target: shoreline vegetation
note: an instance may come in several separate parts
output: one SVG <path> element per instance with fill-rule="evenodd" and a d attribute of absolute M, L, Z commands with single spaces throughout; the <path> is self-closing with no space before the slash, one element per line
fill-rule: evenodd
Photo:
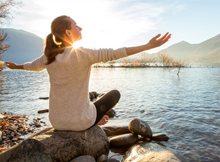
<path fill-rule="evenodd" d="M 0 61 L 0 71 L 2 71 L 4 67 L 4 61 Z"/>
<path fill-rule="evenodd" d="M 145 52 L 142 52 L 136 55 L 135 57 L 133 56 L 128 57 L 124 58 L 114 61 L 110 61 L 106 63 L 97 63 L 92 66 L 94 68 L 180 68 L 190 68 L 194 67 L 198 68 L 203 67 L 209 67 L 211 68 L 216 67 L 220 67 L 220 63 L 201 63 L 191 62 L 184 60 L 180 59 L 176 59 L 168 55 L 167 51 L 163 51 L 156 54 L 149 54 Z M 4 68 L 5 69 L 4 61 L 1 61 L 0 59 L 0 70 L 1 72 Z"/>
<path fill-rule="evenodd" d="M 160 52 L 155 56 L 156 55 L 149 54 L 145 52 L 140 53 L 135 57 L 132 56 L 120 59 L 117 61 L 112 61 L 105 63 L 98 63 L 93 65 L 93 67 L 97 68 L 98 67 L 121 67 L 125 68 L 142 67 L 164 67 L 162 68 L 171 67 L 179 67 L 177 68 L 185 67 L 187 64 L 187 62 L 180 59 L 178 60 L 173 58 L 169 56 L 169 55 L 166 51 L 162 53 Z"/>

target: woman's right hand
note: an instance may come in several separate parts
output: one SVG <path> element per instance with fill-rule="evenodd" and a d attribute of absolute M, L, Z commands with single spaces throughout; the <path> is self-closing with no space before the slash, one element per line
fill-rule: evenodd
<path fill-rule="evenodd" d="M 24 65 L 18 65 L 12 62 L 5 62 L 6 66 L 11 69 L 24 69 L 23 66 Z"/>

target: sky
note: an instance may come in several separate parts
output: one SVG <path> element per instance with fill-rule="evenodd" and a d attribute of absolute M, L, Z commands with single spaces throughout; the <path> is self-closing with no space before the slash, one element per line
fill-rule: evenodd
<path fill-rule="evenodd" d="M 161 47 L 149 51 L 149 53 L 159 51 L 183 40 L 192 44 L 198 44 L 219 34 L 220 34 L 220 0 L 19 0 L 24 4 L 18 8 L 14 8 L 14 19 L 2 27 L 9 28 L 21 29 L 35 34 L 44 39 L 50 32 L 50 24 L 57 16 L 64 15 L 68 15 L 76 21 L 77 25 L 82 28 L 82 39 L 77 44 L 78 46 L 82 46 L 90 48 L 115 48 L 135 46 L 145 44 L 153 37 L 159 33 L 164 34 L 169 31 L 172 35 L 170 41 Z"/>

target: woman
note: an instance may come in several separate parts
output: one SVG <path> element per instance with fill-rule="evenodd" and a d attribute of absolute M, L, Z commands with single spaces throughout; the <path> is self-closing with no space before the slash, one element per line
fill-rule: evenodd
<path fill-rule="evenodd" d="M 74 43 L 82 38 L 81 32 L 82 28 L 78 26 L 74 20 L 67 16 L 60 16 L 53 20 L 51 27 L 51 33 L 47 36 L 45 44 L 44 54 L 40 57 L 32 62 L 20 65 L 10 62 L 6 62 L 6 67 L 13 69 L 22 69 L 30 71 L 40 71 L 47 69 L 49 75 L 50 83 L 49 112 L 49 119 L 53 127 L 58 130 L 67 130 L 80 131 L 85 130 L 95 125 L 105 125 L 108 121 L 108 117 L 104 114 L 115 106 L 119 100 L 120 94 L 117 90 L 113 90 L 107 93 L 94 103 L 91 103 L 89 99 L 89 81 L 92 63 L 93 64 L 100 62 L 106 62 L 124 57 L 157 47 L 168 41 L 171 36 L 168 32 L 160 38 L 160 34 L 153 38 L 146 44 L 141 46 L 126 48 L 121 48 L 116 50 L 110 49 L 102 49 L 96 50 L 88 49 L 81 47 L 75 50 L 72 46 Z"/>

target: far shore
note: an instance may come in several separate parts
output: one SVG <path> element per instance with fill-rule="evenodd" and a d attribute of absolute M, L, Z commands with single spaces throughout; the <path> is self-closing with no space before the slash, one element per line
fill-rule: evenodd
<path fill-rule="evenodd" d="M 215 65 L 196 65 L 180 66 L 111 66 L 107 65 L 93 66 L 93 68 L 213 68 L 220 67 L 220 64 L 215 64 L 217 65 L 213 64 Z"/>

